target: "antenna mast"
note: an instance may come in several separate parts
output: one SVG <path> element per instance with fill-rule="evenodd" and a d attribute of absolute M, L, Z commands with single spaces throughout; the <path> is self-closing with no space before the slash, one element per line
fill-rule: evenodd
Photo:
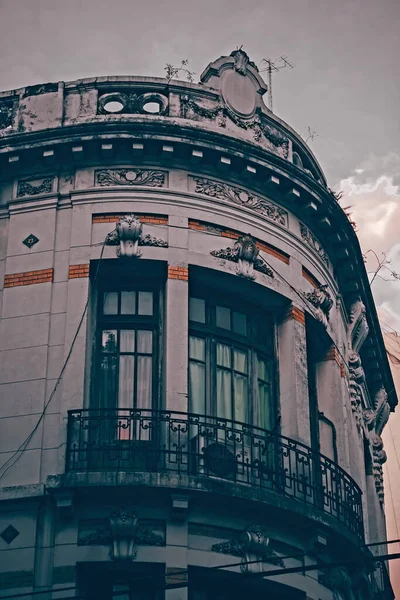
<path fill-rule="evenodd" d="M 264 62 L 267 64 L 266 69 L 261 70 L 260 73 L 267 72 L 268 74 L 268 107 L 273 113 L 273 106 L 272 83 L 272 73 L 273 71 L 277 72 L 282 69 L 286 67 L 294 68 L 292 64 L 288 60 L 286 55 L 283 55 L 277 59 L 273 61 L 269 59 L 263 59 L 260 64 Z"/>

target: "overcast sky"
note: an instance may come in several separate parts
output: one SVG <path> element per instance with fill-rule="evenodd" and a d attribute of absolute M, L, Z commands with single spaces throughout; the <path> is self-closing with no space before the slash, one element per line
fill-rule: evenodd
<path fill-rule="evenodd" d="M 258 65 L 263 58 L 275 59 L 286 54 L 295 68 L 286 68 L 275 75 L 273 82 L 274 111 L 306 138 L 308 126 L 318 134 L 310 144 L 327 176 L 330 187 L 345 190 L 342 206 L 351 205 L 364 251 L 373 248 L 377 253 L 388 250 L 394 271 L 400 272 L 400 34 L 400 0 L 200 0 L 196 2 L 176 0 L 162 2 L 130 0 L 0 0 L 0 89 L 7 90 L 41 82 L 65 80 L 104 75 L 141 75 L 164 76 L 165 63 L 179 64 L 182 59 L 188 59 L 190 69 L 198 76 L 209 62 L 241 45 Z M 391 283 L 376 279 L 372 287 L 386 322 L 400 330 L 400 282 Z"/>

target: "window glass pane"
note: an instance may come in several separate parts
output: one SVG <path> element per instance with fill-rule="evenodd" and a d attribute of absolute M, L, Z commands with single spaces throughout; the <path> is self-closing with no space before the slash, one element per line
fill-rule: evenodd
<path fill-rule="evenodd" d="M 206 323 L 205 314 L 205 300 L 197 298 L 189 298 L 189 320 L 190 320 L 202 323 Z"/>
<path fill-rule="evenodd" d="M 240 313 L 236 312 L 232 312 L 233 327 L 233 331 L 238 334 L 246 336 L 247 334 L 247 319 L 245 314 Z"/>
<path fill-rule="evenodd" d="M 139 408 L 150 409 L 152 404 L 151 400 L 152 396 L 152 356 L 139 356 L 137 359 L 137 395 L 136 406 Z"/>
<path fill-rule="evenodd" d="M 115 352 L 117 347 L 117 331 L 115 330 L 104 330 L 102 333 L 102 348 L 103 352 Z"/>
<path fill-rule="evenodd" d="M 144 330 L 137 330 L 137 352 L 142 353 L 151 354 L 152 350 L 152 331 Z"/>
<path fill-rule="evenodd" d="M 116 405 L 116 390 L 117 356 L 110 354 L 105 354 L 101 360 L 99 388 L 99 408 L 114 408 Z"/>
<path fill-rule="evenodd" d="M 319 424 L 320 452 L 329 458 L 334 461 L 335 457 L 334 432 L 333 425 L 325 421 L 320 419 Z"/>
<path fill-rule="evenodd" d="M 121 314 L 136 314 L 136 291 L 121 291 Z"/>
<path fill-rule="evenodd" d="M 259 379 L 266 382 L 270 382 L 270 378 L 271 364 L 263 359 L 259 358 L 258 359 L 258 379 Z"/>
<path fill-rule="evenodd" d="M 103 314 L 108 315 L 114 315 L 118 313 L 118 292 L 105 292 L 103 295 Z"/>
<path fill-rule="evenodd" d="M 258 385 L 258 389 L 259 417 L 256 421 L 256 425 L 264 429 L 272 430 L 274 426 L 271 422 L 272 399 L 271 398 L 271 389 L 270 385 L 263 382 L 259 380 Z"/>
<path fill-rule="evenodd" d="M 189 358 L 194 359 L 201 361 L 205 361 L 205 340 L 201 338 L 190 336 L 189 341 Z"/>
<path fill-rule="evenodd" d="M 120 352 L 134 352 L 135 348 L 135 331 L 133 330 L 120 330 Z"/>
<path fill-rule="evenodd" d="M 230 346 L 224 345 L 226 344 L 217 343 L 217 365 L 231 368 L 231 350 Z"/>
<path fill-rule="evenodd" d="M 230 309 L 225 307 L 217 306 L 216 307 L 216 326 L 222 328 L 229 330 L 231 329 L 231 316 Z"/>
<path fill-rule="evenodd" d="M 248 368 L 247 361 L 248 358 L 247 353 L 237 349 L 234 349 L 234 369 L 243 373 L 247 373 Z"/>
<path fill-rule="evenodd" d="M 206 411 L 205 400 L 205 365 L 200 363 L 190 362 L 189 365 L 189 379 L 190 401 L 190 408 L 191 412 L 202 414 L 204 415 Z"/>
<path fill-rule="evenodd" d="M 248 381 L 247 377 L 242 376 L 235 373 L 233 382 L 234 384 L 234 411 L 235 409 L 234 419 L 238 421 L 247 421 L 248 395 Z"/>
<path fill-rule="evenodd" d="M 135 356 L 121 355 L 119 358 L 119 385 L 118 408 L 133 408 L 134 379 Z"/>
<path fill-rule="evenodd" d="M 153 292 L 138 292 L 138 314 L 144 316 L 153 314 Z"/>
<path fill-rule="evenodd" d="M 232 419 L 231 385 L 231 373 L 232 372 L 220 369 L 217 369 L 217 388 L 216 392 L 217 408 L 217 417 L 223 418 Z"/>

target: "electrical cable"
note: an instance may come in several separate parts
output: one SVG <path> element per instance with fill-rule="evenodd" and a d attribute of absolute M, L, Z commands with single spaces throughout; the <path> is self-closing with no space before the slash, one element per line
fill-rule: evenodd
<path fill-rule="evenodd" d="M 271 569 L 254 573 L 242 573 L 240 577 L 247 578 L 260 578 L 298 573 L 304 573 L 308 571 L 320 570 L 343 566 L 345 567 L 360 566 L 360 561 L 350 560 L 342 560 L 333 562 L 317 562 L 311 565 L 303 565 L 296 567 L 284 567 L 280 569 Z M 16 594 L 5 596 L 0 596 L 0 600 L 10 600 L 27 596 L 44 594 L 50 592 L 54 593 L 77 589 L 77 585 L 64 588 L 54 589 L 54 587 L 27 593 Z M 373 555 L 368 559 L 372 562 L 384 562 L 389 560 L 400 559 L 400 553 L 393 554 Z M 209 571 L 223 569 L 255 563 L 266 562 L 261 560 L 259 561 L 243 561 L 226 565 L 221 565 L 205 568 Z M 160 575 L 163 579 L 174 576 L 187 576 L 189 573 L 189 569 L 181 569 L 164 573 Z M 148 575 L 142 575 L 130 578 L 127 583 L 149 579 L 154 580 L 158 575 L 153 573 Z M 188 586 L 188 580 L 170 584 L 163 584 L 162 589 L 171 589 Z M 112 593 L 112 597 L 117 596 L 126 595 L 127 590 L 121 590 Z M 71 596 L 69 597 L 63 597 L 59 600 L 71 600 L 79 598 L 86 598 L 86 596 Z M 293 558 L 299 555 L 294 555 L 280 558 L 285 559 Z M 306 554 L 302 553 L 303 557 Z"/>
<path fill-rule="evenodd" d="M 86 303 L 80 320 L 68 353 L 52 391 L 35 426 L 18 448 L 6 462 L 1 466 L 0 471 L 1 471 L 0 480 L 4 477 L 7 472 L 16 464 L 23 454 L 45 415 L 47 409 L 53 399 L 59 384 L 63 376 L 67 366 L 86 314 L 89 304 L 93 287 L 98 275 L 106 243 L 106 237 L 102 243 L 102 249 L 93 281 L 92 286 L 89 291 Z"/>

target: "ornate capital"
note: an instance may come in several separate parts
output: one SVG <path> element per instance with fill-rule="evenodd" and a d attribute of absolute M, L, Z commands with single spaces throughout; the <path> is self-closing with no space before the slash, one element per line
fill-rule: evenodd
<path fill-rule="evenodd" d="M 112 558 L 115 560 L 124 560 L 122 561 L 133 560 L 136 556 L 137 550 L 135 544 L 135 537 L 138 527 L 138 520 L 135 514 L 121 510 L 113 513 L 109 518 L 109 522 L 112 538 Z"/>

